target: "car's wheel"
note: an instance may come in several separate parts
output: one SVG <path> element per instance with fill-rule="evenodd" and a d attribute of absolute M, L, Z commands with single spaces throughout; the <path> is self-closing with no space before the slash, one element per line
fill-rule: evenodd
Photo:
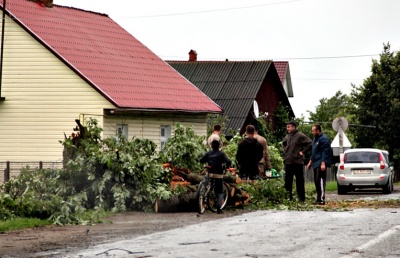
<path fill-rule="evenodd" d="M 342 186 L 338 184 L 337 183 L 337 187 L 338 195 L 342 195 L 346 194 L 348 189 L 347 186 Z"/>
<path fill-rule="evenodd" d="M 382 189 L 384 194 L 390 194 L 392 189 L 392 186 L 390 178 L 389 178 L 387 183 Z"/>

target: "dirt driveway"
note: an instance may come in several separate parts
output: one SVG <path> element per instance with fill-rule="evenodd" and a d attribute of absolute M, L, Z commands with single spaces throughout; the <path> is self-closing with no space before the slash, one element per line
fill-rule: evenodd
<path fill-rule="evenodd" d="M 99 224 L 92 226 L 50 226 L 11 232 L 0 235 L 0 257 L 41 257 L 39 253 L 46 252 L 52 253 L 52 257 L 57 255 L 64 256 L 68 256 L 68 253 L 84 249 L 91 246 L 114 241 L 127 239 L 152 233 L 217 219 L 238 215 L 249 211 L 241 210 L 229 210 L 221 215 L 210 213 L 199 215 L 195 213 L 154 213 L 132 212 L 116 215 L 107 219 L 110 223 Z M 357 199 L 365 197 L 377 196 L 377 192 L 368 191 L 364 192 L 351 193 L 347 195 L 338 195 L 334 193 L 327 194 L 327 201 Z M 400 187 L 396 186 L 395 192 L 400 192 Z"/>

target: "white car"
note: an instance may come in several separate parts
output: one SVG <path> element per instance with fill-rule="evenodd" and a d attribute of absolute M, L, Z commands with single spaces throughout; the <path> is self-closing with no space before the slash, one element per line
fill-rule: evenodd
<path fill-rule="evenodd" d="M 381 188 L 384 193 L 388 194 L 392 192 L 393 188 L 394 172 L 393 168 L 389 162 L 389 154 L 387 151 L 371 148 L 350 149 L 345 151 L 341 159 L 336 176 L 337 180 L 338 194 L 344 194 L 357 188 Z"/>

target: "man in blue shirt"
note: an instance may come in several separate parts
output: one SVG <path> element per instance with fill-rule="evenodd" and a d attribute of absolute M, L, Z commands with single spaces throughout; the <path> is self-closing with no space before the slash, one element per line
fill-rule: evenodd
<path fill-rule="evenodd" d="M 327 168 L 331 167 L 331 147 L 330 141 L 326 135 L 322 133 L 321 125 L 315 124 L 312 128 L 312 133 L 314 136 L 312 143 L 312 156 L 307 166 L 307 170 L 308 169 L 312 168 L 314 172 L 314 178 L 317 195 L 317 198 L 314 204 L 325 205 L 325 194 L 326 178 L 326 174 Z"/>

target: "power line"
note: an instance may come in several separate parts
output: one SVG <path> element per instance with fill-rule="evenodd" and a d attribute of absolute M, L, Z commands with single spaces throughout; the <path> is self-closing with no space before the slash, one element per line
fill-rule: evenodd
<path fill-rule="evenodd" d="M 364 54 L 360 55 L 350 55 L 334 56 L 330 56 L 310 57 L 288 57 L 284 58 L 284 57 L 272 58 L 258 59 L 261 60 L 282 61 L 293 60 L 306 60 L 327 59 L 339 59 L 354 58 L 369 57 L 378 56 L 381 54 Z M 224 61 L 227 59 L 225 58 L 209 58 L 205 57 L 206 60 L 199 60 L 199 62 L 216 61 Z M 173 56 L 166 56 L 158 55 L 161 57 L 165 60 L 167 60 L 171 58 L 177 58 L 182 59 L 185 57 Z M 248 61 L 253 59 L 251 58 L 230 58 L 228 59 L 232 61 L 239 60 L 244 60 Z M 175 60 L 177 61 L 181 61 L 183 62 L 187 60 Z"/>
<path fill-rule="evenodd" d="M 179 13 L 162 14 L 156 15 L 133 16 L 129 17 L 118 17 L 121 18 L 128 18 L 132 19 L 141 18 L 154 18 L 159 17 L 176 16 L 193 14 L 197 14 L 215 12 L 231 11 L 234 10 L 248 9 L 261 7 L 274 5 L 285 4 L 294 2 L 305 1 L 303 0 L 291 0 L 287 1 L 279 2 L 264 4 L 249 6 L 236 7 L 228 8 L 217 9 L 200 11 L 185 12 Z"/>
<path fill-rule="evenodd" d="M 339 56 L 334 56 L 316 57 L 303 57 L 285 58 L 274 58 L 277 59 L 294 60 L 301 60 L 318 59 L 333 59 L 350 58 L 368 57 L 377 56 L 379 56 L 379 54 L 368 54 L 364 55 L 357 55 Z"/>

